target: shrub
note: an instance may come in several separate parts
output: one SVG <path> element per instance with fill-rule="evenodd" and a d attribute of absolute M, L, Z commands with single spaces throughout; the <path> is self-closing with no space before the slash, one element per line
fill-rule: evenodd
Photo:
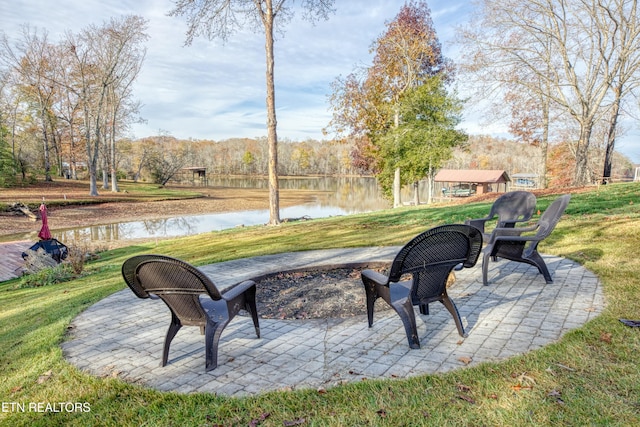
<path fill-rule="evenodd" d="M 18 285 L 17 288 L 32 288 L 51 285 L 71 280 L 77 277 L 73 272 L 71 268 L 68 264 L 60 264 L 53 267 L 46 268 L 34 273 L 24 275 Z"/>

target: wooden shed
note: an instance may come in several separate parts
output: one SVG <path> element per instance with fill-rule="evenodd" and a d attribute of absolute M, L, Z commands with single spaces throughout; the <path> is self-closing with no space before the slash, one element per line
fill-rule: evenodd
<path fill-rule="evenodd" d="M 178 173 L 176 173 L 175 179 L 179 182 L 188 182 L 192 185 L 197 185 L 208 186 L 208 180 L 206 172 L 206 167 L 186 167 L 181 169 Z"/>
<path fill-rule="evenodd" d="M 507 192 L 507 183 L 511 181 L 505 170 L 459 170 L 443 169 L 438 172 L 433 180 L 437 183 L 442 183 L 442 192 L 445 197 L 458 196 L 469 196 L 473 194 L 482 194 L 490 192 Z"/>

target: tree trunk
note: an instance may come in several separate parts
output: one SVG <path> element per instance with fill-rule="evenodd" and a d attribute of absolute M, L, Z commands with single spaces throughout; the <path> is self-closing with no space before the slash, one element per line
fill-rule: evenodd
<path fill-rule="evenodd" d="M 401 171 L 399 167 L 397 167 L 394 172 L 393 189 L 393 196 L 394 200 L 393 205 L 394 208 L 398 207 L 402 205 L 401 194 Z M 394 128 L 398 128 L 400 119 L 397 104 L 396 106 L 396 110 L 394 114 Z"/>
<path fill-rule="evenodd" d="M 97 187 L 97 146 L 98 142 L 92 144 L 90 125 L 91 120 L 88 109 L 85 107 L 85 115 L 86 117 L 85 122 L 86 128 L 85 132 L 87 155 L 87 166 L 89 175 L 90 187 L 89 196 L 97 196 L 99 195 Z"/>
<path fill-rule="evenodd" d="M 430 161 L 430 164 L 427 177 L 427 202 L 425 202 L 429 205 L 433 203 L 433 197 L 434 183 L 433 179 L 434 177 L 434 173 L 433 168 Z"/>
<path fill-rule="evenodd" d="M 393 192 L 394 202 L 393 206 L 394 208 L 398 207 L 402 205 L 401 194 L 401 186 L 400 173 L 401 171 L 399 167 L 395 169 L 393 185 Z"/>
<path fill-rule="evenodd" d="M 612 163 L 616 137 L 616 128 L 619 115 L 620 99 L 621 88 L 619 87 L 615 89 L 616 97 L 612 106 L 612 110 L 608 133 L 607 144 L 605 151 L 605 155 L 602 180 L 602 184 L 606 184 L 610 181 L 611 177 Z"/>
<path fill-rule="evenodd" d="M 90 191 L 89 195 L 92 196 L 97 196 L 99 195 L 97 187 L 96 167 L 95 165 L 93 166 L 89 166 L 90 189 Z"/>
<path fill-rule="evenodd" d="M 277 154 L 277 125 L 275 103 L 274 62 L 274 52 L 273 23 L 274 19 L 272 1 L 266 0 L 266 11 L 264 19 L 266 43 L 265 42 L 266 60 L 266 86 L 267 94 L 266 98 L 267 114 L 267 122 L 269 157 L 268 166 L 269 188 L 269 225 L 276 225 L 280 224 L 279 208 L 279 189 L 277 167 L 278 163 Z"/>
<path fill-rule="evenodd" d="M 111 192 L 119 192 L 119 189 L 117 179 L 116 156 L 116 147 L 115 138 L 112 133 L 110 145 L 110 158 L 111 156 L 110 162 L 111 184 Z M 115 130 L 115 126 L 112 131 L 113 133 Z"/>
<path fill-rule="evenodd" d="M 590 136 L 592 128 L 591 125 L 581 123 L 580 136 L 576 153 L 576 161 L 574 181 L 574 185 L 579 186 L 587 185 L 590 181 L 588 165 L 588 148 L 590 140 Z"/>
<path fill-rule="evenodd" d="M 419 191 L 419 181 L 415 181 L 413 184 L 413 199 L 414 206 L 419 206 L 420 202 Z"/>
<path fill-rule="evenodd" d="M 41 114 L 42 125 L 43 139 L 43 149 L 44 161 L 45 181 L 50 182 L 52 181 L 50 170 L 50 160 L 49 145 L 48 136 L 46 128 L 47 127 L 46 114 L 44 109 L 42 109 Z"/>
<path fill-rule="evenodd" d="M 538 185 L 542 184 L 542 188 L 547 188 L 548 179 L 547 178 L 547 155 L 548 151 L 549 131 L 549 125 L 550 121 L 549 112 L 549 101 L 547 98 L 543 98 L 543 122 L 542 124 L 543 128 L 543 132 L 541 144 L 542 158 L 542 163 L 541 180 Z"/>

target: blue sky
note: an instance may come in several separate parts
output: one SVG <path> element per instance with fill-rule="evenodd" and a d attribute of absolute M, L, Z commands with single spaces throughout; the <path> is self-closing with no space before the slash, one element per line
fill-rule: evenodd
<path fill-rule="evenodd" d="M 187 138 L 220 140 L 235 137 L 258 137 L 266 135 L 264 36 L 259 32 L 241 31 L 224 44 L 219 40 L 196 39 L 192 45 L 184 47 L 186 24 L 179 18 L 166 16 L 173 6 L 172 0 L 23 0 L 15 2 L 0 0 L 1 27 L 12 41 L 18 39 L 23 23 L 47 31 L 51 41 L 58 41 L 66 30 L 76 31 L 91 24 L 100 25 L 111 17 L 134 14 L 149 20 L 147 55 L 142 71 L 136 84 L 135 95 L 143 105 L 141 113 L 147 123 L 133 126 L 133 137 L 143 137 L 165 132 L 178 138 Z M 331 118 L 328 100 L 334 78 L 349 74 L 357 65 L 367 65 L 371 62 L 370 45 L 384 30 L 385 21 L 393 20 L 405 0 L 337 0 L 336 13 L 326 22 L 320 22 L 313 26 L 298 16 L 286 26 L 284 35 L 278 38 L 275 47 L 276 102 L 279 138 L 297 140 L 325 138 L 321 132 Z M 430 0 L 429 4 L 434 24 L 446 56 L 456 60 L 456 52 L 452 43 L 455 27 L 466 22 L 471 12 L 471 2 L 467 0 Z M 467 110 L 461 128 L 470 133 L 506 136 L 504 124 L 494 123 L 490 125 L 478 119 L 477 111 Z M 620 141 L 618 150 L 640 163 L 640 139 L 635 122 L 629 136 Z"/>

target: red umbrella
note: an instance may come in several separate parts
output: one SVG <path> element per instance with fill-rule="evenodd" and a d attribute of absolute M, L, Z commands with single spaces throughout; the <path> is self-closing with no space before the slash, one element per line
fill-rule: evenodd
<path fill-rule="evenodd" d="M 42 203 L 39 208 L 40 214 L 41 212 L 42 225 L 41 229 L 38 235 L 38 237 L 42 240 L 48 240 L 52 239 L 52 236 L 48 226 L 47 211 L 46 207 L 44 203 Z"/>

